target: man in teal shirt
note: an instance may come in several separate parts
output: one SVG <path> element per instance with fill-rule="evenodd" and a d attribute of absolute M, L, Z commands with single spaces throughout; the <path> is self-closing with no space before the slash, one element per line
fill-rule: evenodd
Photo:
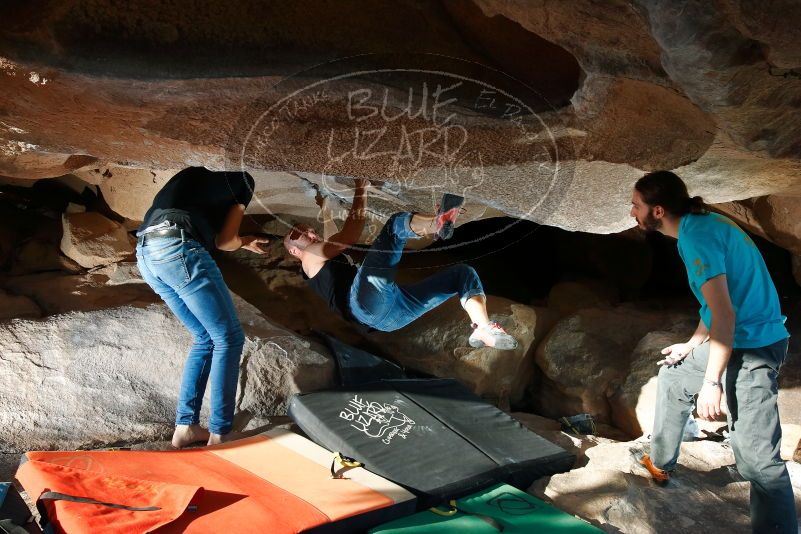
<path fill-rule="evenodd" d="M 692 410 L 696 392 L 698 416 L 710 420 L 721 414 L 721 398 L 724 387 L 727 395 L 729 430 L 738 470 L 751 484 L 751 518 L 754 532 L 776 532 L 797 534 L 798 528 L 792 487 L 786 467 L 780 456 L 781 431 L 777 406 L 778 372 L 786 357 L 789 337 L 780 308 L 777 293 L 760 253 L 749 236 L 728 218 L 708 212 L 700 197 L 689 197 L 685 183 L 671 171 L 659 171 L 646 175 L 637 182 L 633 191 L 631 212 L 641 229 L 660 232 L 677 239 L 679 253 L 686 267 L 690 287 L 701 305 L 699 325 L 690 340 L 663 349 L 657 389 L 656 411 L 651 441 L 651 454 L 642 457 L 641 462 L 657 482 L 666 483 L 678 459 L 684 426 Z"/>

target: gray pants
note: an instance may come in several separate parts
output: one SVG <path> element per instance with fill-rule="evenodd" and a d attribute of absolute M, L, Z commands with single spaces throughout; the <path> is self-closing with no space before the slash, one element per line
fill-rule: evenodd
<path fill-rule="evenodd" d="M 778 386 L 777 382 L 778 372 L 787 354 L 788 343 L 786 339 L 768 346 L 754 349 L 734 349 L 723 379 L 729 411 L 728 421 L 732 447 L 739 473 L 751 483 L 750 500 L 752 526 L 754 532 L 798 533 L 798 527 L 793 492 L 786 466 L 780 457 L 781 432 L 777 403 Z M 654 427 L 651 440 L 651 458 L 656 466 L 669 471 L 675 467 L 679 454 L 684 426 L 694 406 L 694 395 L 701 389 L 709 355 L 709 342 L 697 346 L 680 364 L 669 367 L 665 366 L 659 371 Z"/>

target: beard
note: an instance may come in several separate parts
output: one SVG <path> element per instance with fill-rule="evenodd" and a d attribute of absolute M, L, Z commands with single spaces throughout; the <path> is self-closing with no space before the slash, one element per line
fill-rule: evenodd
<path fill-rule="evenodd" d="M 637 219 L 640 228 L 646 231 L 659 231 L 662 226 L 662 221 L 655 217 L 649 212 L 643 220 Z"/>

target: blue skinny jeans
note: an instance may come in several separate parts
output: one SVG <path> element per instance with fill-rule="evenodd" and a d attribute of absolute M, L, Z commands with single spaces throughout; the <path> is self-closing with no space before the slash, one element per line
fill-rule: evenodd
<path fill-rule="evenodd" d="M 222 435 L 231 431 L 234 413 L 240 360 L 244 343 L 244 335 L 229 292 L 218 267 L 206 249 L 197 241 L 180 237 L 154 238 L 137 247 L 138 266 L 143 278 L 163 300 L 193 336 L 193 342 L 185 363 L 177 407 L 176 424 L 185 425 L 198 424 L 206 384 L 211 381 L 209 432 Z"/>
<path fill-rule="evenodd" d="M 485 294 L 477 273 L 472 267 L 462 264 L 453 265 L 415 284 L 400 287 L 395 281 L 397 267 L 408 239 L 420 238 L 410 228 L 412 213 L 402 212 L 391 216 L 367 253 L 351 287 L 350 294 L 351 312 L 358 321 L 379 331 L 392 331 L 402 328 L 452 297 L 458 295 L 463 306 L 472 297 Z"/>

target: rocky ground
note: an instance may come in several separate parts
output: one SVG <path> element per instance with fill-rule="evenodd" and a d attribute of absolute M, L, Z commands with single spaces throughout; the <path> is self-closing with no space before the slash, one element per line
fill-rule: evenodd
<path fill-rule="evenodd" d="M 409 368 L 440 376 L 455 376 L 488 400 L 508 410 L 512 405 L 534 407 L 541 414 L 514 412 L 521 423 L 579 456 L 574 470 L 536 482 L 528 491 L 611 532 L 670 532 L 677 528 L 701 527 L 712 531 L 741 531 L 748 523 L 748 488 L 736 473 L 731 450 L 725 443 L 709 440 L 685 442 L 677 476 L 666 489 L 654 486 L 641 468 L 631 461 L 629 449 L 643 446 L 652 420 L 656 352 L 669 340 L 692 330 L 692 316 L 678 310 L 610 304 L 592 283 L 580 289 L 593 307 L 565 311 L 558 297 L 566 292 L 574 296 L 579 289 L 574 285 L 564 290 L 555 285 L 551 301 L 537 308 L 495 298 L 490 312 L 522 340 L 521 348 L 509 354 L 487 349 L 471 349 L 465 345 L 465 325 L 458 305 L 447 305 L 432 313 L 423 328 L 419 323 L 392 334 L 373 334 L 361 346 L 382 348 L 383 353 Z M 22 310 L 37 305 L 41 318 L 18 318 L 0 323 L 0 390 L 5 392 L 0 403 L 0 420 L 7 431 L 0 443 L 0 480 L 12 477 L 22 450 L 127 447 L 167 449 L 181 365 L 189 338 L 172 315 L 158 302 L 130 264 L 120 264 L 85 275 L 51 274 L 7 279 L 4 283 L 8 291 L 26 288 Z M 235 295 L 238 312 L 247 336 L 237 402 L 238 426 L 250 429 L 285 423 L 285 402 L 290 394 L 333 386 L 335 365 L 326 348 L 271 321 L 261 311 Z M 780 395 L 785 438 L 783 456 L 792 461 L 801 438 L 797 407 L 797 358 L 790 362 Z M 556 416 L 585 412 L 592 413 L 599 424 L 599 436 L 576 436 L 561 431 Z M 256 277 L 271 273 L 270 303 L 286 298 L 279 289 L 304 292 L 306 288 L 286 281 L 298 276 L 296 270 L 266 269 L 254 271 Z M 788 465 L 801 503 L 801 465 L 791 461 Z M 79 292 L 81 307 L 68 312 Z M 112 287 L 119 302 L 109 297 Z M 261 259 L 268 266 L 276 260 Z M 306 299 L 295 306 L 309 306 Z"/>

